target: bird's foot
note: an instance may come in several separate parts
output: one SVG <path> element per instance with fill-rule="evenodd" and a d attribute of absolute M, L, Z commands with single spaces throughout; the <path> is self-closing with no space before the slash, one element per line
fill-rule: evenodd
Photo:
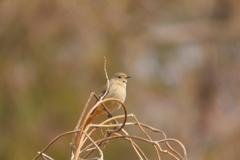
<path fill-rule="evenodd" d="M 113 117 L 113 114 L 108 114 L 107 118 L 108 117 L 109 118 Z"/>

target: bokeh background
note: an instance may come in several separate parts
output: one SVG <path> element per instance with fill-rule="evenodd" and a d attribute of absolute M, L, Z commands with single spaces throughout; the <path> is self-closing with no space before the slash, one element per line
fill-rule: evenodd
<path fill-rule="evenodd" d="M 107 68 L 109 76 L 120 71 L 132 76 L 128 83 L 126 104 L 128 108 L 128 112 L 136 115 L 140 122 L 147 124 L 164 131 L 169 137 L 178 139 L 185 145 L 190 160 L 217 160 L 221 159 L 240 160 L 240 34 L 240 0 L 234 0 L 147 0 L 110 0 L 74 0 L 70 1 L 60 0 L 1 0 L 0 5 L 0 119 L 1 123 L 0 134 L 0 159 L 8 160 L 16 159 L 21 160 L 34 158 L 38 151 L 42 150 L 53 138 L 63 132 L 73 130 L 76 125 L 84 105 L 92 91 L 99 93 L 106 82 L 103 67 L 104 55 L 107 59 Z M 56 142 L 47 153 L 55 159 L 67 159 L 71 135 Z M 106 154 L 106 159 L 132 159 L 133 155 L 119 142 L 118 148 L 113 147 Z M 147 147 L 146 152 L 150 152 L 151 147 Z"/>

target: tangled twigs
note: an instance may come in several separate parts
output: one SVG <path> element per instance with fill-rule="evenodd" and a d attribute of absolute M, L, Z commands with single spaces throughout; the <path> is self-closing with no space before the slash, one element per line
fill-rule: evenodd
<path fill-rule="evenodd" d="M 129 114 L 128 117 L 133 117 L 133 119 L 137 122 L 129 122 L 124 125 L 131 126 L 138 126 L 146 136 L 148 139 L 143 140 L 141 137 L 132 136 L 136 139 L 141 140 L 142 140 L 146 142 L 151 143 L 154 147 L 156 151 L 159 160 L 160 159 L 161 159 L 158 151 L 159 151 L 165 154 L 168 154 L 176 159 L 187 160 L 187 155 L 186 150 L 183 144 L 179 141 L 175 139 L 167 138 L 165 133 L 164 132 L 160 130 L 139 122 L 138 121 L 136 117 L 132 114 Z M 170 142 L 168 141 L 173 141 L 179 144 L 180 146 L 183 150 L 183 156 L 180 154 L 169 145 L 168 148 L 171 150 L 165 150 L 161 149 L 159 142 L 160 143 L 166 142 L 165 143 Z M 118 127 L 122 125 L 123 124 L 119 124 L 103 125 L 106 123 L 110 121 L 114 118 L 116 119 L 125 117 L 122 115 L 118 116 L 108 119 L 100 124 L 91 124 L 90 127 L 98 128 L 113 127 Z M 153 132 L 161 133 L 164 137 L 164 139 L 155 141 L 151 140 L 150 136 L 144 131 L 143 132 L 143 128 L 145 128 Z M 135 142 L 134 143 L 133 148 L 135 149 L 136 153 L 139 154 L 138 152 L 140 148 L 140 147 L 137 146 Z M 127 140 L 129 140 L 131 143 L 131 136 L 123 129 L 121 130 L 124 132 L 125 136 L 129 136 Z M 104 138 L 100 141 L 97 142 L 102 143 L 106 140 L 110 140 L 108 138 Z M 88 146 L 81 150 L 84 152 L 89 147 L 91 147 L 91 145 Z M 140 159 L 145 159 L 147 158 L 142 158 L 139 156 Z M 141 152 L 141 156 L 142 155 L 145 153 Z M 121 134 L 117 134 L 113 133 L 116 135 L 120 135 Z M 91 134 L 92 134 L 92 132 L 88 133 Z M 125 138 L 125 139 L 127 138 L 123 137 L 121 138 Z M 134 148 L 139 148 L 137 149 Z"/>
<path fill-rule="evenodd" d="M 38 152 L 37 156 L 32 160 L 35 160 L 41 156 L 48 159 L 54 159 L 44 153 L 50 146 L 60 138 L 66 135 L 73 134 L 73 137 L 71 142 L 70 155 L 69 160 L 82 160 L 92 155 L 93 151 L 98 151 L 100 156 L 100 157 L 96 159 L 104 160 L 104 153 L 103 151 L 105 147 L 98 147 L 103 144 L 108 145 L 107 141 L 110 141 L 114 139 L 120 139 L 125 140 L 129 142 L 137 156 L 138 157 L 134 159 L 148 160 L 146 152 L 139 146 L 138 142 L 140 141 L 146 143 L 151 144 L 156 153 L 156 159 L 161 160 L 161 154 L 166 154 L 172 157 L 177 160 L 187 160 L 187 153 L 185 148 L 183 144 L 178 140 L 172 138 L 168 138 L 164 132 L 160 130 L 139 122 L 139 120 L 132 114 L 127 114 L 127 106 L 118 99 L 114 98 L 110 98 L 104 99 L 104 98 L 108 91 L 109 87 L 109 81 L 106 68 L 106 58 L 105 57 L 104 69 L 107 81 L 107 87 L 106 91 L 103 96 L 99 97 L 93 92 L 90 95 L 81 114 L 77 124 L 74 131 L 65 132 L 61 134 L 55 138 L 40 152 Z M 115 101 L 118 103 L 120 103 L 124 111 L 124 115 L 120 115 L 112 117 L 100 123 L 96 124 L 88 124 L 86 127 L 86 122 L 93 111 L 101 104 L 110 115 L 109 109 L 103 104 L 108 101 Z M 138 136 L 131 135 L 131 134 L 123 128 L 126 126 L 130 127 L 133 131 L 134 127 L 138 127 L 143 134 L 145 138 Z M 94 139 L 94 134 L 98 134 L 95 132 L 100 129 L 100 130 L 104 131 L 104 128 L 109 128 L 113 126 L 113 130 L 105 129 L 105 133 L 102 134 L 107 136 L 104 136 L 99 139 Z M 151 136 L 145 131 L 149 130 L 151 134 L 153 132 L 162 134 L 163 139 L 157 140 L 153 140 Z M 181 147 L 183 151 L 183 155 L 182 155 L 172 147 L 170 146 L 169 141 L 175 142 Z M 94 106 L 88 105 L 94 96 L 97 100 Z M 167 149 L 163 150 L 161 144 L 165 142 Z M 122 119 L 123 123 L 118 123 L 117 119 Z M 106 124 L 111 121 L 114 121 L 114 124 Z M 130 116 L 133 121 L 127 121 Z M 87 112 L 88 107 L 91 109 Z"/>
<path fill-rule="evenodd" d="M 110 98 L 102 100 L 98 101 L 103 104 L 105 103 L 103 102 L 112 101 L 116 101 L 121 104 L 124 110 L 125 116 L 124 115 L 124 120 L 121 126 L 116 129 L 117 130 L 107 130 L 107 137 L 111 136 L 111 134 L 115 132 L 119 132 L 124 127 L 127 120 L 127 110 L 125 105 L 119 100 L 115 98 Z M 94 151 L 92 150 L 83 158 L 87 158 L 88 156 L 89 155 Z M 110 119 L 114 120 L 115 124 L 118 124 L 116 120 L 112 118 Z M 102 144 L 102 142 L 98 143 L 99 146 L 103 145 Z M 80 154 L 80 152 L 77 153 Z M 86 141 L 85 139 L 84 142 Z M 116 128 L 115 126 L 114 128 Z"/>
<path fill-rule="evenodd" d="M 138 157 L 138 159 L 142 159 L 146 160 L 148 159 L 146 155 L 139 145 L 137 141 L 141 141 L 147 143 L 152 144 L 155 150 L 157 155 L 157 159 L 161 160 L 160 156 L 163 152 L 163 154 L 167 154 L 175 159 L 180 160 L 187 160 L 187 155 L 186 150 L 183 144 L 179 141 L 171 138 L 167 138 L 165 133 L 162 131 L 147 125 L 139 122 L 137 118 L 132 114 L 127 114 L 127 110 L 126 106 L 117 99 L 111 98 L 108 99 L 100 100 L 97 105 L 98 105 L 107 101 L 116 101 L 122 105 L 125 113 L 124 115 L 119 115 L 108 119 L 101 123 L 97 124 L 90 124 L 86 127 L 85 131 L 77 129 L 73 131 L 66 132 L 58 136 L 51 141 L 34 159 L 35 160 L 39 157 L 42 156 L 45 151 L 57 140 L 65 135 L 74 134 L 71 147 L 71 155 L 70 159 L 83 159 L 91 155 L 91 154 L 96 148 L 101 155 L 99 159 L 103 159 L 104 155 L 103 151 L 99 146 L 105 142 L 115 139 L 123 139 L 128 141 L 132 146 Z M 92 137 L 97 129 L 108 128 L 110 127 L 118 128 L 115 130 L 106 130 L 108 136 L 101 139 L 95 140 Z M 134 127 L 135 126 L 139 127 L 142 132 L 146 137 L 146 138 L 130 135 L 124 128 L 126 125 L 130 127 Z M 151 136 L 146 132 L 143 128 L 153 132 L 161 133 L 164 138 L 159 140 L 152 140 Z M 172 141 L 180 145 L 183 150 L 183 156 L 178 152 L 171 147 L 167 142 Z M 105 124 L 113 120 L 117 121 L 117 119 L 123 119 L 123 123 L 109 124 Z M 161 147 L 162 142 L 168 144 L 169 150 L 163 150 Z M 91 93 L 88 101 L 85 106 L 88 107 L 89 102 L 95 93 Z M 95 147 L 84 156 L 80 156 L 84 153 L 91 147 Z M 127 117 L 132 117 L 134 121 L 130 122 L 127 122 Z M 92 111 L 95 106 L 95 104 L 92 109 L 86 114 L 88 115 Z M 79 121 L 77 127 L 81 126 L 81 122 L 80 124 Z M 84 123 L 85 119 L 79 119 Z M 80 150 L 76 153 L 77 148 Z M 84 115 L 79 116 L 84 118 Z M 90 142 L 86 140 L 89 138 Z M 86 119 L 89 116 L 85 116 Z M 92 128 L 92 130 L 88 129 Z M 85 113 L 85 108 L 84 111 Z"/>

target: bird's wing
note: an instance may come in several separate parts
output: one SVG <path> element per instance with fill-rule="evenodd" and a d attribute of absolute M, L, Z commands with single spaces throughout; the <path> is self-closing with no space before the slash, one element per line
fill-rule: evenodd
<path fill-rule="evenodd" d="M 107 84 L 103 87 L 102 92 L 97 96 L 101 99 L 102 98 L 103 99 L 108 95 L 110 87 L 112 86 L 112 83 L 109 83 L 109 86 L 108 91 L 107 88 Z M 101 97 L 105 94 L 106 91 L 107 90 L 107 95 L 106 93 L 105 97 Z M 94 111 L 93 109 L 93 112 L 90 114 L 93 114 L 97 108 L 96 107 Z M 95 103 L 99 102 L 98 101 L 97 99 Z"/>
<path fill-rule="evenodd" d="M 109 93 L 109 90 L 112 85 L 112 83 L 109 83 L 109 87 L 108 90 L 107 90 L 107 84 L 103 87 L 102 92 L 98 95 L 98 97 L 104 99 L 108 94 Z M 105 97 L 101 97 L 104 96 L 105 92 L 107 92 L 107 94 L 105 95 Z M 106 90 L 107 90 L 107 91 Z"/>

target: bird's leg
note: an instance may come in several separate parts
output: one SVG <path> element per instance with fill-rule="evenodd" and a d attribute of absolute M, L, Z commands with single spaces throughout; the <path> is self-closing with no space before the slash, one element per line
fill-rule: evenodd
<path fill-rule="evenodd" d="M 113 117 L 113 114 L 107 114 L 109 115 L 106 117 L 111 118 Z"/>
<path fill-rule="evenodd" d="M 109 112 L 107 117 L 110 118 L 114 117 L 112 116 L 114 115 L 110 113 Z M 107 112 L 105 108 L 103 110 Z"/>

